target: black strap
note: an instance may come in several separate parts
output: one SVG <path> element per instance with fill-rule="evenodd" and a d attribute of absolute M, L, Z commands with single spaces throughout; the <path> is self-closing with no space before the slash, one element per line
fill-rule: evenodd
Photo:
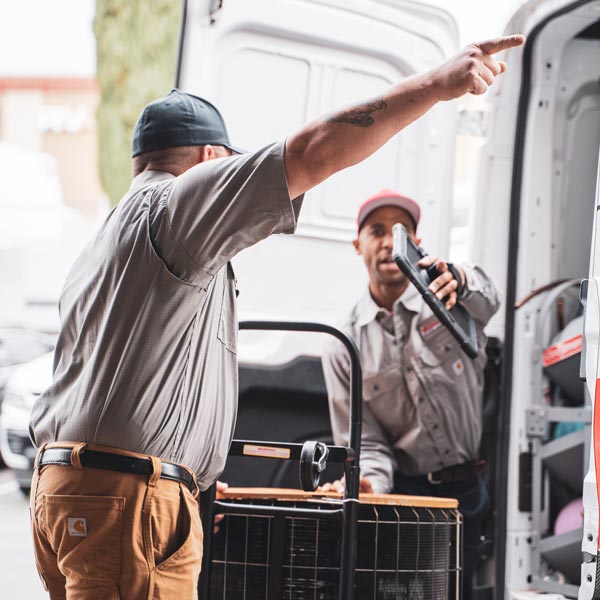
<path fill-rule="evenodd" d="M 462 277 L 460 272 L 453 262 L 447 261 L 446 264 L 453 277 L 457 282 L 457 287 L 456 291 L 459 299 L 465 287 L 463 284 Z"/>
<path fill-rule="evenodd" d="M 134 474 L 147 475 L 152 474 L 152 463 L 149 459 L 145 459 L 84 449 L 80 456 L 81 464 L 85 467 L 102 469 Z M 173 463 L 161 461 L 161 478 L 172 480 L 185 484 L 191 492 L 195 493 L 195 485 L 192 475 L 184 468 Z M 61 465 L 71 465 L 71 448 L 46 448 L 41 455 L 38 464 L 42 466 L 54 464 Z"/>
<path fill-rule="evenodd" d="M 450 466 L 428 474 L 428 480 L 433 483 L 447 483 L 461 481 L 466 481 L 474 477 L 483 470 L 485 464 L 484 461 L 471 461 L 464 463 Z"/>

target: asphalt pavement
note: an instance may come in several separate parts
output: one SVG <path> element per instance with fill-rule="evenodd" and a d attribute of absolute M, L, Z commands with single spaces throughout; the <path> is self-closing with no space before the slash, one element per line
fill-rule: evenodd
<path fill-rule="evenodd" d="M 0 597 L 4 600 L 47 600 L 49 596 L 44 590 L 37 573 L 33 552 L 29 521 L 28 501 L 21 492 L 9 469 L 0 469 Z"/>

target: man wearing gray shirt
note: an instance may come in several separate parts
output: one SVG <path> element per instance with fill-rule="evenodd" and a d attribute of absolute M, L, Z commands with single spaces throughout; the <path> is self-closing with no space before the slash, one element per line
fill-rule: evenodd
<path fill-rule="evenodd" d="M 341 324 L 341 329 L 350 335 L 359 349 L 363 373 L 363 411 L 361 457 L 361 490 L 368 491 L 457 498 L 464 520 L 464 599 L 470 598 L 471 582 L 479 545 L 480 523 L 488 504 L 487 493 L 479 476 L 477 463 L 481 432 L 481 411 L 484 367 L 486 362 L 484 327 L 499 307 L 499 294 L 494 284 L 480 268 L 470 265 L 457 266 L 427 255 L 420 263 L 424 268 L 434 264 L 441 274 L 430 284 L 430 290 L 451 309 L 458 299 L 475 320 L 480 355 L 474 360 L 468 358 L 452 335 L 441 323 L 392 259 L 392 227 L 396 222 L 404 225 L 413 241 L 418 245 L 417 229 L 421 210 L 416 202 L 391 190 L 384 190 L 363 203 L 358 214 L 358 236 L 354 243 L 357 253 L 363 257 L 369 274 L 369 288 Z M 339 341 L 328 345 L 322 361 L 329 400 L 333 433 L 336 444 L 348 445 L 350 364 L 346 353 Z M 341 482 L 323 485 L 323 490 L 340 489 Z"/>
<path fill-rule="evenodd" d="M 40 574 L 52 598 L 174 598 L 193 599 L 201 562 L 202 536 L 196 497 L 199 490 L 209 487 L 222 471 L 235 424 L 237 400 L 237 332 L 235 276 L 229 260 L 239 252 L 274 233 L 293 233 L 304 193 L 333 174 L 370 156 L 395 134 L 439 102 L 470 93 L 481 94 L 507 66 L 493 57 L 496 52 L 524 43 L 521 35 L 470 46 L 440 68 L 404 80 L 376 98 L 310 122 L 285 140 L 248 154 L 236 154 L 218 110 L 206 100 L 176 90 L 145 107 L 135 127 L 133 139 L 134 175 L 131 187 L 81 254 L 68 275 L 60 300 L 61 330 L 55 355 L 53 383 L 36 402 L 31 419 L 31 438 L 39 448 L 32 487 L 31 510 L 36 557 Z"/>

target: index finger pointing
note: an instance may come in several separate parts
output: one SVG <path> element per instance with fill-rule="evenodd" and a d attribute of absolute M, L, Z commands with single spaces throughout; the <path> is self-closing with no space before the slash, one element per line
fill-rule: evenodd
<path fill-rule="evenodd" d="M 522 45 L 525 41 L 525 37 L 519 34 L 518 35 L 514 35 L 502 37 L 476 44 L 483 52 L 490 55 L 510 48 Z"/>

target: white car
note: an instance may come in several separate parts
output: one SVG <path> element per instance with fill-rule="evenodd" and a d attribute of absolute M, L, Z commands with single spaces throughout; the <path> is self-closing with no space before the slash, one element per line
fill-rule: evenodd
<path fill-rule="evenodd" d="M 13 470 L 20 488 L 25 494 L 29 493 L 34 460 L 36 451 L 31 442 L 29 435 L 29 426 L 30 416 L 34 401 L 48 386 L 51 381 L 52 373 L 53 352 L 49 352 L 29 362 L 14 368 L 6 382 L 4 400 L 2 404 L 0 417 L 0 448 L 6 464 Z"/>
<path fill-rule="evenodd" d="M 2 327 L 0 330 L 0 406 L 1 408 L 6 381 L 11 373 L 17 365 L 23 364 L 41 355 L 50 351 L 54 348 L 54 337 L 38 331 L 15 327 Z M 1 451 L 0 453 L 0 467 L 5 466 Z"/>
<path fill-rule="evenodd" d="M 31 330 L 11 327 L 12 328 L 0 328 L 0 405 L 2 401 L 4 385 L 11 371 L 15 366 L 29 361 L 47 352 L 51 351 L 54 347 L 54 337 L 40 332 Z"/>

